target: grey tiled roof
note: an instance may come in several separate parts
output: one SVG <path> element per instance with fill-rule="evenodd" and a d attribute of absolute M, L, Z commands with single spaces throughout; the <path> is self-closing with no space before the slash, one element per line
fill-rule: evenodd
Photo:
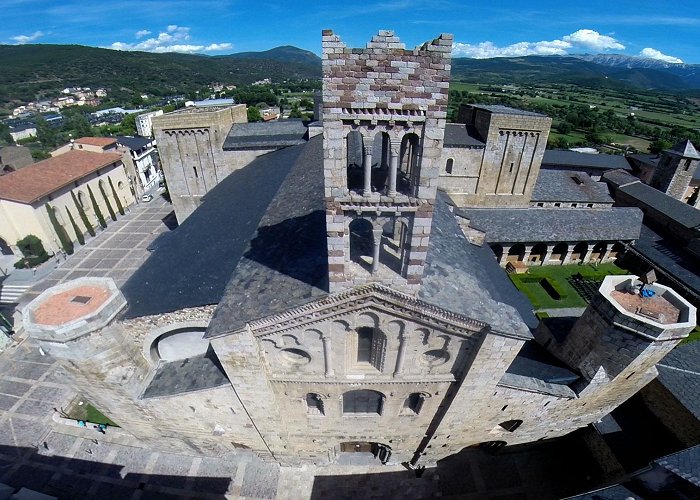
<path fill-rule="evenodd" d="M 307 128 L 301 120 L 279 120 L 277 121 L 233 124 L 224 142 L 223 149 L 228 150 L 262 149 L 269 148 L 277 148 L 302 144 L 306 141 Z"/>
<path fill-rule="evenodd" d="M 471 107 L 478 109 L 482 109 L 490 111 L 493 113 L 502 114 L 514 115 L 531 116 L 547 116 L 543 114 L 510 107 L 502 105 L 492 105 L 472 104 Z"/>
<path fill-rule="evenodd" d="M 532 202 L 571 202 L 594 203 L 614 203 L 608 192 L 607 185 L 592 180 L 588 174 L 581 172 L 565 170 L 553 170 L 541 169 L 538 176 L 532 195 Z"/>
<path fill-rule="evenodd" d="M 498 264 L 488 246 L 478 246 L 470 244 L 462 233 L 455 217 L 448 209 L 449 198 L 443 192 L 438 192 L 424 274 L 419 298 L 440 307 L 490 324 L 494 330 L 529 335 L 528 326 L 533 329 L 538 323 L 532 312 L 532 304 L 518 291 Z"/>
<path fill-rule="evenodd" d="M 476 130 L 472 125 L 468 125 L 452 123 L 448 123 L 445 128 L 444 141 L 444 147 L 474 147 L 481 148 L 485 147 L 485 144 Z"/>
<path fill-rule="evenodd" d="M 543 167 L 551 166 L 563 168 L 569 168 L 574 169 L 578 168 L 597 169 L 607 170 L 620 168 L 626 170 L 631 170 L 631 167 L 627 160 L 624 156 L 603 154 L 592 154 L 566 150 L 546 150 L 543 157 L 542 163 Z"/>
<path fill-rule="evenodd" d="M 558 360 L 533 340 L 527 341 L 507 370 L 499 384 L 526 390 L 541 392 L 571 398 L 575 397 L 575 392 L 567 385 L 579 380 L 579 376 L 567 368 Z"/>
<path fill-rule="evenodd" d="M 201 205 L 176 229 L 156 239 L 151 246 L 152 254 L 130 278 L 121 289 L 128 302 L 125 317 L 136 317 L 173 311 L 181 309 L 218 303 L 229 279 L 267 207 L 304 147 L 298 146 L 275 151 L 261 156 L 247 166 L 232 173 L 206 194 Z"/>
<path fill-rule="evenodd" d="M 700 341 L 684 344 L 680 344 L 657 364 L 659 374 L 658 379 L 661 384 L 675 396 L 696 418 L 700 419 Z"/>
<path fill-rule="evenodd" d="M 143 398 L 165 397 L 190 392 L 218 387 L 230 384 L 229 380 L 215 355 L 205 354 L 189 358 L 170 362 L 159 365 L 151 382 L 144 392 Z"/>
<path fill-rule="evenodd" d="M 137 151 L 145 147 L 149 144 L 153 142 L 153 139 L 149 138 L 134 136 L 135 137 L 125 136 L 118 136 L 117 139 L 117 143 L 133 151 Z"/>
<path fill-rule="evenodd" d="M 305 146 L 291 171 L 282 184 L 275 198 L 271 201 L 253 236 L 245 241 L 245 250 L 232 275 L 205 336 L 212 337 L 233 331 L 245 325 L 249 321 L 287 310 L 327 294 L 327 276 L 328 278 L 323 179 L 322 135 L 311 139 Z"/>
<path fill-rule="evenodd" d="M 619 191 L 638 200 L 648 207 L 688 228 L 692 228 L 700 226 L 700 210 L 699 210 L 656 189 L 640 182 L 630 184 L 619 187 Z"/>
<path fill-rule="evenodd" d="M 617 169 L 611 170 L 603 173 L 601 180 L 611 185 L 616 188 L 622 185 L 638 182 L 639 178 L 624 170 Z"/>
<path fill-rule="evenodd" d="M 655 463 L 670 471 L 696 486 L 700 486 L 700 444 L 685 450 L 666 456 L 655 461 Z"/>
<path fill-rule="evenodd" d="M 663 236 L 647 225 L 642 225 L 640 237 L 635 243 L 633 249 L 652 262 L 667 273 L 679 280 L 700 296 L 700 264 L 697 259 L 683 252 L 677 240 Z"/>
<path fill-rule="evenodd" d="M 700 159 L 700 155 L 696 149 L 691 141 L 686 139 L 678 143 L 668 150 L 668 152 L 680 155 L 685 158 Z"/>
<path fill-rule="evenodd" d="M 489 209 L 462 209 L 470 219 L 471 226 L 486 233 L 486 241 L 494 243 L 584 241 L 623 241 L 634 240 L 639 237 L 642 220 L 642 211 L 632 207 L 615 207 L 603 209 L 571 208 Z"/>

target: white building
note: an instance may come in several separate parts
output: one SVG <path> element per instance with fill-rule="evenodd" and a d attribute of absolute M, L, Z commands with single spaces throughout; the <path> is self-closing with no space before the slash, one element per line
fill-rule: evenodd
<path fill-rule="evenodd" d="M 158 110 L 152 112 L 141 114 L 136 117 L 136 127 L 138 135 L 145 137 L 153 137 L 152 128 L 152 118 L 156 116 L 160 116 L 163 114 L 163 110 Z"/>

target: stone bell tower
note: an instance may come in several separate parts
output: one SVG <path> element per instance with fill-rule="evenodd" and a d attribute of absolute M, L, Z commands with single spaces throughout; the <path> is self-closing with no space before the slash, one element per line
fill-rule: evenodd
<path fill-rule="evenodd" d="M 330 292 L 337 291 L 368 283 L 380 283 L 406 293 L 416 294 L 422 278 L 430 233 L 446 119 L 453 36 L 446 34 L 409 51 L 391 31 L 380 31 L 363 49 L 349 48 L 330 30 L 323 30 L 323 107 L 324 171 Z"/>
<path fill-rule="evenodd" d="M 688 140 L 684 140 L 676 145 L 672 148 L 663 152 L 662 156 L 653 174 L 650 185 L 679 200 L 683 200 L 686 192 L 694 175 L 700 164 L 700 155 L 692 143 Z"/>

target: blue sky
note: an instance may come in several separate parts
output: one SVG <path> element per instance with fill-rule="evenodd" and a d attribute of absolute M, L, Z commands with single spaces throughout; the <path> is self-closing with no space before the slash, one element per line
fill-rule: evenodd
<path fill-rule="evenodd" d="M 696 0 L 555 1 L 533 0 L 526 2 L 484 0 L 477 2 L 469 0 L 391 0 L 368 2 L 329 0 L 322 1 L 160 0 L 1 0 L 0 43 L 70 43 L 127 50 L 170 51 L 215 54 L 267 49 L 280 45 L 292 45 L 320 53 L 320 29 L 331 28 L 350 46 L 363 46 L 378 29 L 392 29 L 410 48 L 445 32 L 455 34 L 455 55 L 482 57 L 505 55 L 586 53 L 617 53 L 648 56 L 673 62 L 700 63 L 700 3 Z"/>

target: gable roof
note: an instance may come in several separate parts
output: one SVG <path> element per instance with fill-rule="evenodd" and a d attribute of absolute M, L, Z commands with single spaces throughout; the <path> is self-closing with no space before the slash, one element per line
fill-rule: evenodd
<path fill-rule="evenodd" d="M 102 168 L 121 161 L 121 155 L 112 153 L 102 153 L 74 150 L 61 155 L 38 162 L 0 177 L 0 198 L 21 203 L 30 204 Z"/>
<path fill-rule="evenodd" d="M 623 193 L 637 200 L 651 209 L 677 222 L 685 227 L 690 228 L 700 227 L 700 211 L 692 206 L 674 198 L 658 190 L 639 181 L 618 187 L 618 191 Z"/>
<path fill-rule="evenodd" d="M 147 146 L 153 142 L 153 139 L 144 137 L 136 136 L 118 136 L 116 142 L 120 145 L 125 147 L 133 151 L 137 151 Z"/>
<path fill-rule="evenodd" d="M 607 186 L 603 183 L 597 182 L 584 172 L 565 170 L 556 170 L 540 169 L 531 198 L 533 202 L 571 202 L 594 203 L 607 203 L 612 204 L 613 200 L 608 193 Z"/>
<path fill-rule="evenodd" d="M 225 151 L 236 150 L 277 148 L 302 144 L 306 143 L 307 128 L 301 120 L 292 119 L 266 122 L 234 123 L 231 128 L 224 142 L 223 148 Z"/>
<path fill-rule="evenodd" d="M 631 170 L 631 167 L 626 158 L 626 157 L 618 155 L 584 153 L 566 150 L 546 150 L 543 155 L 542 164 L 542 168 L 551 167 L 565 167 L 571 169 L 581 168 L 607 170 L 608 169 L 616 169 Z"/>

